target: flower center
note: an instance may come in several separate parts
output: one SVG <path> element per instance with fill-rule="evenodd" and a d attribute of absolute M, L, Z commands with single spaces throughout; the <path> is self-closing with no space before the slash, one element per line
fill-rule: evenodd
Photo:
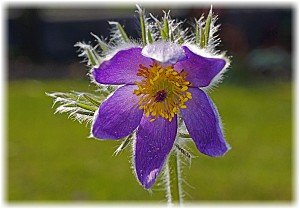
<path fill-rule="evenodd" d="M 163 102 L 167 96 L 167 92 L 164 90 L 160 90 L 162 91 L 159 91 L 156 93 L 155 102 Z"/>
<path fill-rule="evenodd" d="M 140 97 L 139 105 L 139 109 L 143 109 L 147 118 L 151 115 L 151 123 L 160 116 L 169 120 L 172 121 L 172 118 L 179 112 L 179 108 L 186 108 L 185 102 L 192 98 L 191 93 L 187 91 L 191 83 L 185 80 L 187 74 L 183 70 L 180 72 L 175 71 L 173 65 L 165 67 L 164 68 L 160 65 L 154 62 L 149 68 L 139 64 L 140 69 L 138 71 L 137 75 L 144 78 L 139 82 L 135 82 L 138 88 L 134 90 L 134 94 Z"/>

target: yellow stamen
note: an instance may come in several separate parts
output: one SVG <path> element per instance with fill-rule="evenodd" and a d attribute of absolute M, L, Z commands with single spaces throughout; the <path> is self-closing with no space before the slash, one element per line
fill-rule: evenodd
<path fill-rule="evenodd" d="M 192 94 L 186 90 L 191 86 L 190 82 L 186 81 L 187 74 L 182 70 L 179 72 L 175 71 L 173 65 L 165 67 L 164 68 L 160 65 L 154 62 L 153 64 L 148 67 L 141 65 L 139 67 L 137 75 L 144 78 L 139 82 L 135 82 L 138 88 L 139 89 L 134 90 L 133 94 L 140 96 L 139 109 L 144 109 L 144 113 L 147 117 L 151 117 L 150 122 L 155 121 L 158 117 L 162 117 L 172 122 L 172 118 L 179 112 L 179 108 L 188 108 L 185 104 L 189 99 L 192 99 Z"/>

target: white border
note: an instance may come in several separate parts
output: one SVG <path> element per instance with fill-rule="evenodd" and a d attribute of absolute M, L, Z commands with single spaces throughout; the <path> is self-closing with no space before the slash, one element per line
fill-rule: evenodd
<path fill-rule="evenodd" d="M 39 208 L 43 207 L 52 208 L 72 208 L 76 207 L 93 208 L 103 207 L 108 208 L 116 207 L 135 208 L 145 207 L 149 208 L 156 207 L 162 207 L 165 205 L 152 205 L 139 203 L 136 205 L 124 204 L 120 202 L 116 205 L 110 203 L 86 204 L 54 204 L 47 205 L 45 204 L 28 204 L 17 204 L 9 203 L 9 206 L 5 201 L 6 195 L 5 193 L 6 185 L 5 181 L 6 177 L 6 164 L 5 160 L 7 159 L 6 152 L 6 130 L 7 126 L 5 123 L 7 106 L 6 103 L 6 91 L 7 65 L 6 60 L 7 56 L 6 52 L 7 48 L 5 44 L 6 36 L 6 9 L 8 6 L 35 6 L 46 7 L 50 5 L 61 6 L 86 6 L 98 4 L 102 6 L 110 6 L 123 4 L 141 4 L 145 7 L 148 5 L 152 7 L 155 5 L 172 5 L 172 8 L 183 6 L 187 7 L 193 5 L 197 5 L 201 4 L 208 5 L 221 5 L 227 7 L 245 7 L 249 6 L 274 7 L 282 8 L 291 6 L 294 10 L 293 39 L 294 37 L 293 56 L 294 61 L 293 78 L 294 83 L 293 98 L 298 98 L 293 105 L 294 117 L 294 123 L 293 127 L 294 133 L 294 145 L 296 145 L 293 150 L 294 155 L 293 158 L 294 165 L 293 182 L 297 184 L 294 185 L 294 202 L 285 204 L 281 202 L 279 204 L 270 202 L 260 204 L 251 202 L 242 202 L 238 203 L 230 202 L 232 203 L 223 202 L 210 204 L 198 202 L 202 205 L 189 205 L 189 207 L 196 208 L 264 208 L 299 208 L 299 141 L 299 129 L 298 125 L 299 113 L 298 109 L 299 87 L 298 80 L 299 82 L 299 39 L 299 1 L 298 0 L 288 1 L 281 0 L 263 1 L 259 0 L 245 1 L 238 0 L 226 1 L 216 0 L 206 1 L 190 0 L 186 1 L 168 0 L 163 1 L 159 0 L 143 1 L 118 1 L 114 0 L 104 1 L 97 0 L 91 1 L 78 1 L 74 0 L 70 1 L 55 0 L 51 1 L 40 1 L 36 0 L 28 1 L 2 0 L 0 3 L 0 15 L 1 19 L 0 26 L 0 50 L 1 54 L 0 59 L 0 93 L 1 97 L 0 108 L 1 119 L 0 130 L 1 135 L 0 154 L 0 167 L 1 171 L 0 186 L 1 184 L 0 194 L 1 198 L 0 203 L 0 208 L 6 208 L 10 207 L 17 208 L 23 208 L 27 207 L 34 208 Z"/>

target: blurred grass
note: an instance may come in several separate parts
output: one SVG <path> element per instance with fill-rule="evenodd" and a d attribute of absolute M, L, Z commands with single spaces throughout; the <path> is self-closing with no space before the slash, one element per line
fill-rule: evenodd
<path fill-rule="evenodd" d="M 146 191 L 137 183 L 130 167 L 130 148 L 116 157 L 112 156 L 120 141 L 99 141 L 87 138 L 89 134 L 89 127 L 69 120 L 66 115 L 53 115 L 54 109 L 51 109 L 52 99 L 46 96 L 45 92 L 76 90 L 80 91 L 91 91 L 95 88 L 86 81 L 71 81 L 67 80 L 49 81 L 20 80 L 9 82 L 7 90 L 7 140 L 6 146 L 7 150 L 6 199 L 10 201 L 61 201 L 79 200 L 98 201 L 154 201 L 163 202 L 164 194 L 161 186 L 156 186 L 153 190 L 153 194 Z M 292 123 L 292 94 L 291 83 L 271 83 L 255 83 L 245 86 L 239 86 L 223 84 L 210 94 L 217 106 L 224 123 L 226 137 L 233 149 L 223 158 L 210 158 L 199 153 L 195 150 L 195 146 L 191 143 L 192 153 L 200 156 L 193 160 L 191 168 L 187 167 L 184 172 L 186 180 L 191 186 L 185 186 L 189 201 L 236 200 L 278 200 L 291 201 L 293 197 L 293 182 Z"/>

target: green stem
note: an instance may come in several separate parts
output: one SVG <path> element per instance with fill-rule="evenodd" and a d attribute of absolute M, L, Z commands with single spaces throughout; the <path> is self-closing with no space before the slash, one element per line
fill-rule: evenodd
<path fill-rule="evenodd" d="M 181 181 L 181 177 L 180 160 L 178 151 L 176 149 L 172 149 L 174 150 L 170 153 L 167 163 L 167 189 L 166 187 L 167 193 L 168 203 L 171 205 L 180 205 L 182 202 Z"/>

